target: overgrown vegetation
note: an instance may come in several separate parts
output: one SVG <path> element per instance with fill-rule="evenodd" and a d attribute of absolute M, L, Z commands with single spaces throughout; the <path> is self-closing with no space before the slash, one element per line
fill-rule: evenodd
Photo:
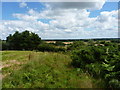
<path fill-rule="evenodd" d="M 16 62 L 10 66 L 9 67 L 5 67 L 2 69 L 3 73 L 3 75 L 7 75 L 3 78 L 3 88 L 91 88 L 102 87 L 98 85 L 97 84 L 101 82 L 99 79 L 99 82 L 95 83 L 96 80 L 91 77 L 90 77 L 88 73 L 83 73 L 81 69 L 73 68 L 70 65 L 71 61 L 72 61 L 70 57 L 67 55 L 61 53 L 45 52 L 21 51 L 4 51 L 3 54 L 3 62 L 10 61 L 8 60 L 14 59 L 18 62 L 25 62 L 22 64 L 17 64 Z M 14 55 L 15 55 L 20 56 L 21 56 L 22 60 L 19 59 L 19 57 L 14 57 Z M 9 55 L 13 55 L 11 58 L 8 58 Z"/>
<path fill-rule="evenodd" d="M 72 62 L 71 64 L 75 67 L 83 69 L 85 71 L 87 71 L 96 78 L 100 78 L 104 79 L 106 83 L 106 87 L 119 88 L 120 88 L 120 68 L 119 70 L 120 64 L 120 59 L 119 44 L 118 42 L 116 43 L 101 41 L 103 42 L 95 43 L 91 43 L 91 46 L 90 43 L 89 43 L 85 45 L 82 42 L 81 46 L 80 43 L 78 42 L 79 44 L 73 44 L 72 49 L 73 50 L 72 55 Z M 94 45 L 98 44 L 97 45 L 97 46 Z"/>
<path fill-rule="evenodd" d="M 53 52 L 65 52 L 67 50 L 65 48 L 61 47 L 56 47 L 55 45 L 44 43 L 43 43 L 39 45 L 37 50 L 39 51 L 43 51 L 44 53 L 44 51 Z"/>

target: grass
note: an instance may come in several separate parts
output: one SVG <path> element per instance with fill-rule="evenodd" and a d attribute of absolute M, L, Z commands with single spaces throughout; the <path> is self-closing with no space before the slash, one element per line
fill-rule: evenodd
<path fill-rule="evenodd" d="M 32 52 L 30 51 L 2 51 L 2 60 L 3 62 L 7 60 L 22 60 L 27 59 L 27 56 Z"/>
<path fill-rule="evenodd" d="M 84 73 L 78 68 L 79 69 L 75 69 L 69 64 L 71 63 L 71 59 L 69 55 L 64 54 L 60 53 L 46 52 L 42 52 L 24 51 L 3 51 L 2 54 L 3 59 L 2 60 L 4 64 L 8 64 L 12 63 L 8 61 L 15 60 L 11 65 L 7 67 L 3 67 L 2 69 L 3 77 L 4 75 L 2 87 L 5 88 L 91 88 L 102 87 L 98 85 L 97 85 L 95 81 L 89 74 L 85 73 Z M 18 62 L 21 62 L 21 64 L 19 63 L 18 65 Z M 98 81 L 97 79 L 97 83 L 99 83 Z"/>

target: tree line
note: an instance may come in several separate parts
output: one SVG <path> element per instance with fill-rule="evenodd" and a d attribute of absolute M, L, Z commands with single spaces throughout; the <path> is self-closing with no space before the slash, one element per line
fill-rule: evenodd
<path fill-rule="evenodd" d="M 65 52 L 65 48 L 59 47 L 57 46 L 64 46 L 64 44 L 62 42 L 58 41 L 54 44 L 50 44 L 43 42 L 45 41 L 40 40 L 42 39 L 38 36 L 39 35 L 32 32 L 26 30 L 26 31 L 19 33 L 21 32 L 16 31 L 13 35 L 11 34 L 5 39 L 7 40 L 0 40 L 1 50 L 32 50 L 41 51 L 56 52 L 61 51 Z"/>

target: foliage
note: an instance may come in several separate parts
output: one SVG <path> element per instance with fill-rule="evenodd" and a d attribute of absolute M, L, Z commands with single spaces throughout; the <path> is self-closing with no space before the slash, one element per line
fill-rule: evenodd
<path fill-rule="evenodd" d="M 65 48 L 61 46 L 65 46 L 64 45 L 61 41 L 57 41 L 56 44 L 53 45 L 51 44 L 44 43 L 38 35 L 34 33 L 27 31 L 23 31 L 25 32 L 20 33 L 17 31 L 12 35 L 10 34 L 7 38 L 7 40 L 5 41 L 0 42 L 2 43 L 2 50 L 33 50 L 44 51 L 53 52 L 57 52 L 61 51 L 65 52 Z M 60 47 L 57 47 L 58 46 Z"/>
<path fill-rule="evenodd" d="M 74 41 L 72 45 L 71 43 L 71 45 L 67 47 L 67 50 L 72 50 L 80 48 L 84 46 L 86 46 L 85 42 L 81 41 L 75 41 L 75 43 Z"/>
<path fill-rule="evenodd" d="M 71 68 L 69 65 L 71 61 L 71 60 L 70 56 L 66 55 L 66 54 L 50 52 L 42 52 L 24 51 L 3 51 L 3 59 L 4 63 L 7 61 L 12 60 L 16 60 L 17 62 L 24 62 L 24 64 L 18 65 L 14 65 L 2 69 L 3 73 L 3 75 L 8 75 L 2 79 L 2 87 L 5 88 L 93 88 L 98 86 L 92 82 L 94 80 L 87 74 L 83 73 L 81 69 L 77 68 L 78 69 Z M 30 54 L 30 58 L 28 61 L 28 57 Z M 22 58 L 22 61 L 21 60 L 20 58 Z M 98 81 L 97 79 L 96 81 Z"/>
<path fill-rule="evenodd" d="M 2 40 L 1 43 L 1 50 L 8 50 L 9 48 L 9 44 L 7 43 L 5 42 L 7 41 Z"/>
<path fill-rule="evenodd" d="M 40 44 L 41 40 L 41 39 L 37 34 L 27 31 L 23 31 L 25 32 L 20 33 L 17 31 L 12 35 L 10 34 L 7 38 L 6 43 L 8 44 L 8 48 L 11 50 L 32 50 L 36 49 L 39 44 Z"/>
<path fill-rule="evenodd" d="M 38 50 L 41 51 L 55 51 L 55 49 L 53 45 L 49 44 L 48 44 L 44 43 L 46 44 L 41 44 L 38 46 Z"/>
<path fill-rule="evenodd" d="M 100 42 L 98 45 L 102 43 L 103 44 L 105 45 L 103 46 L 94 46 L 94 44 L 92 43 L 87 45 L 87 47 L 83 46 L 81 46 L 83 48 L 79 48 L 81 47 L 79 46 L 73 45 L 72 47 L 74 46 L 78 49 L 73 49 L 72 54 L 72 63 L 71 63 L 74 67 L 81 68 L 88 71 L 91 74 L 95 77 L 99 78 L 103 78 L 106 82 L 106 86 L 110 87 L 117 88 L 119 87 L 120 89 L 120 68 L 119 70 L 120 64 L 120 53 L 118 49 L 119 49 L 119 47 L 118 43 L 114 42 L 116 43 L 110 42 Z"/>
<path fill-rule="evenodd" d="M 53 52 L 57 52 L 61 51 L 65 52 L 65 48 L 60 47 L 56 47 L 55 45 L 44 43 L 41 44 L 36 48 L 40 51 L 44 51 Z"/>
<path fill-rule="evenodd" d="M 53 45 L 60 46 L 64 46 L 64 43 L 61 41 L 55 41 L 57 42 Z"/>

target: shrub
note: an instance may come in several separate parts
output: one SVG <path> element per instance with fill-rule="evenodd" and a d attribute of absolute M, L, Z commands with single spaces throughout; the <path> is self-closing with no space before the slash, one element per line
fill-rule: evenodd
<path fill-rule="evenodd" d="M 76 67 L 81 67 L 82 66 L 83 67 L 87 64 L 96 63 L 94 62 L 99 62 L 103 61 L 105 57 L 103 57 L 105 54 L 105 50 L 101 49 L 99 48 L 101 47 L 88 46 L 90 47 L 83 48 L 79 50 L 74 50 L 72 54 L 72 60 L 73 58 L 72 65 L 73 63 L 75 67 L 76 65 L 74 64 L 79 62 L 79 65 L 81 65 Z"/>
<path fill-rule="evenodd" d="M 64 46 L 64 43 L 61 41 L 55 41 L 57 42 L 53 45 L 60 46 Z"/>
<path fill-rule="evenodd" d="M 115 44 L 107 43 L 104 47 L 102 46 L 89 46 L 80 48 L 79 45 L 76 50 L 75 48 L 72 52 L 72 60 L 71 64 L 75 67 L 80 68 L 84 70 L 86 70 L 92 75 L 95 77 L 103 78 L 106 82 L 106 83 L 109 87 L 112 86 L 114 88 L 120 87 L 120 68 L 119 70 L 120 64 L 120 53 L 118 49 L 119 49 L 119 46 Z"/>
<path fill-rule="evenodd" d="M 50 44 L 42 43 L 44 44 L 41 44 L 38 46 L 38 50 L 40 51 L 44 51 L 43 52 L 45 51 L 52 52 L 65 52 L 65 48 L 59 47 L 53 46 L 55 45 Z"/>
<path fill-rule="evenodd" d="M 75 41 L 74 43 L 73 41 L 73 45 L 72 43 L 68 48 L 67 46 L 67 50 L 75 50 L 84 46 L 86 46 L 85 42 L 81 41 Z"/>
<path fill-rule="evenodd" d="M 41 51 L 49 51 L 47 52 L 51 51 L 55 51 L 55 49 L 53 45 L 47 44 L 41 44 L 38 46 L 38 50 Z"/>

